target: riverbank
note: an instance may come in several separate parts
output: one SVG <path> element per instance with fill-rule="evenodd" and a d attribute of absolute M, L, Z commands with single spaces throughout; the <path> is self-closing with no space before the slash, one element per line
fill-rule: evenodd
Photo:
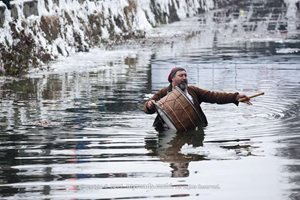
<path fill-rule="evenodd" d="M 173 0 L 163 1 L 154 1 L 148 0 L 144 1 L 132 0 L 116 1 L 108 0 L 98 1 L 88 0 L 84 1 L 54 0 L 34 0 L 20 1 L 17 0 L 13 1 L 6 1 L 6 4 L 0 1 L 0 74 L 7 75 L 17 76 L 27 72 L 31 68 L 45 67 L 48 62 L 56 59 L 60 56 L 68 56 L 76 52 L 86 52 L 95 47 L 102 47 L 117 44 L 128 39 L 143 38 L 147 32 L 156 27 L 173 22 L 202 13 L 208 10 L 228 5 L 234 0 L 191 0 L 177 1 Z"/>

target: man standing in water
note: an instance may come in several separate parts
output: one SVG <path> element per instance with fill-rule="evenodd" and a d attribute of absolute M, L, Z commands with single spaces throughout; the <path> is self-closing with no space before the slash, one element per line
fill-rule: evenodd
<path fill-rule="evenodd" d="M 168 81 L 170 82 L 170 85 L 160 90 L 151 98 L 145 102 L 144 107 L 144 112 L 148 114 L 152 114 L 156 112 L 154 102 L 158 101 L 165 96 L 170 92 L 177 86 L 181 89 L 194 105 L 195 108 L 203 121 L 203 126 L 207 126 L 208 123 L 205 115 L 200 106 L 202 102 L 222 104 L 233 103 L 237 105 L 239 104 L 239 100 L 243 98 L 245 103 L 250 104 L 250 98 L 243 94 L 235 93 L 216 92 L 212 91 L 205 90 L 194 86 L 189 86 L 188 83 L 187 74 L 185 68 L 175 67 L 171 71 L 168 77 Z M 161 117 L 158 115 L 154 121 L 153 126 L 159 131 L 166 129 L 166 125 Z"/>

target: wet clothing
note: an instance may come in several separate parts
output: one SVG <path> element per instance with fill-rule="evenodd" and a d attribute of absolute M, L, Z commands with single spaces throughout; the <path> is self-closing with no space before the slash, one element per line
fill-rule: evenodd
<path fill-rule="evenodd" d="M 203 127 L 207 126 L 208 123 L 205 115 L 201 108 L 200 104 L 203 102 L 212 103 L 222 104 L 233 103 L 237 105 L 239 103 L 236 99 L 238 93 L 233 93 L 217 92 L 205 90 L 194 86 L 188 86 L 187 91 L 192 98 L 193 100 L 194 106 L 203 122 L 201 123 Z M 148 114 L 152 114 L 156 112 L 155 108 L 149 110 L 146 105 L 151 100 L 158 101 L 162 98 L 167 95 L 167 93 L 172 91 L 172 85 L 170 84 L 169 86 L 164 88 L 160 90 L 151 98 L 144 104 L 144 112 Z M 153 124 L 154 127 L 158 130 L 162 130 L 163 128 L 164 122 L 162 118 L 158 115 L 155 120 Z"/>

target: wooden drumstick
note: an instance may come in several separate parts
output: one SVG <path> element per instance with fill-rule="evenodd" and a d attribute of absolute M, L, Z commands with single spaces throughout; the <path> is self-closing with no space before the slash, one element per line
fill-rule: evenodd
<path fill-rule="evenodd" d="M 262 95 L 264 95 L 264 92 L 261 92 L 254 95 L 248 97 L 251 98 L 249 99 Z M 239 99 L 239 102 L 242 102 L 248 100 L 246 98 L 243 98 Z"/>

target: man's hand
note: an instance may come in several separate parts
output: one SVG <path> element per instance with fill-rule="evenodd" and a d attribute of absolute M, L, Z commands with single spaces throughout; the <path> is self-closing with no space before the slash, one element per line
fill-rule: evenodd
<path fill-rule="evenodd" d="M 236 98 L 237 101 L 248 104 L 248 105 L 252 105 L 251 101 L 250 103 L 250 98 L 247 96 L 243 94 L 238 94 Z"/>
<path fill-rule="evenodd" d="M 152 110 L 154 107 L 154 102 L 156 101 L 152 100 L 149 100 L 147 103 L 147 108 L 148 110 Z"/>

